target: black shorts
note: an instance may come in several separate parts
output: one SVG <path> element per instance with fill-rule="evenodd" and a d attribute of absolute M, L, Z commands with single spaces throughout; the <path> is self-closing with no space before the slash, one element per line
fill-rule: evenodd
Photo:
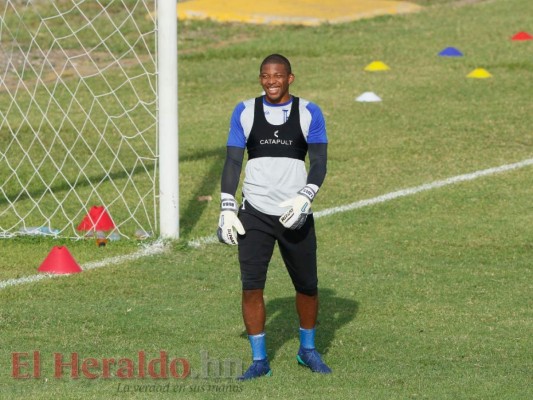
<path fill-rule="evenodd" d="M 242 223 L 246 233 L 238 236 L 238 247 L 242 286 L 243 290 L 264 289 L 267 275 L 268 266 L 272 256 L 276 241 L 277 241 L 284 262 L 296 291 L 311 296 L 316 294 L 318 281 L 317 276 L 316 239 L 313 215 L 309 215 L 304 225 L 299 230 L 291 230 L 284 227 L 279 221 L 279 216 L 268 215 L 260 212 L 253 207 L 246 201 L 239 211 L 239 218 Z"/>

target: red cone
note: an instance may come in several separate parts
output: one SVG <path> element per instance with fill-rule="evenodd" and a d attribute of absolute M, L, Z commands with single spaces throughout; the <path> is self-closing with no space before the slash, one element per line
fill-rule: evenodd
<path fill-rule="evenodd" d="M 82 270 L 65 246 L 56 246 L 52 248 L 49 254 L 43 262 L 38 269 L 39 272 L 45 272 L 53 274 L 66 274 L 77 273 L 82 272 Z"/>
<path fill-rule="evenodd" d="M 105 231 L 110 230 L 115 228 L 115 224 L 106 210 L 104 206 L 93 206 L 89 212 L 78 226 L 76 230 L 85 231 L 98 230 Z"/>
<path fill-rule="evenodd" d="M 514 35 L 511 39 L 512 40 L 517 41 L 521 41 L 532 40 L 533 38 L 533 36 L 530 34 L 526 32 L 522 31 Z"/>

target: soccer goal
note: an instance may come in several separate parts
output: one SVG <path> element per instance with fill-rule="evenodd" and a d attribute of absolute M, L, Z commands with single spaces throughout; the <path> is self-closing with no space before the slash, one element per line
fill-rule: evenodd
<path fill-rule="evenodd" d="M 148 235 L 177 238 L 179 233 L 178 200 L 177 31 L 176 0 L 2 0 L 0 4 L 0 238 L 26 234 L 41 234 L 80 238 L 99 230 L 100 216 L 113 222 L 105 227 L 105 235 L 128 238 Z M 87 226 L 88 216 L 93 225 Z M 95 215 L 94 210 L 104 211 Z"/>

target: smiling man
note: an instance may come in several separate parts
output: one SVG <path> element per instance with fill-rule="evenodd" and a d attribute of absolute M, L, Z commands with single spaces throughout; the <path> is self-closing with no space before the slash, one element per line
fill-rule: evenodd
<path fill-rule="evenodd" d="M 260 67 L 259 81 L 264 91 L 264 95 L 238 104 L 233 111 L 227 143 L 227 154 L 221 181 L 221 210 L 217 234 L 221 242 L 238 247 L 242 286 L 242 308 L 243 318 L 252 349 L 252 364 L 240 379 L 246 380 L 272 374 L 267 357 L 265 328 L 266 312 L 263 294 L 269 265 L 276 242 L 296 292 L 296 307 L 299 319 L 300 347 L 296 357 L 299 364 L 308 367 L 314 372 L 327 373 L 331 372 L 315 348 L 315 333 L 318 310 L 317 246 L 311 204 L 325 178 L 327 159 L 327 138 L 324 117 L 319 107 L 313 103 L 290 94 L 289 89 L 295 79 L 289 60 L 280 54 L 272 54 L 265 58 Z M 248 153 L 243 186 L 243 200 L 239 209 L 235 196 L 238 187 L 245 149 Z M 305 161 L 308 154 L 310 165 L 308 174 Z"/>

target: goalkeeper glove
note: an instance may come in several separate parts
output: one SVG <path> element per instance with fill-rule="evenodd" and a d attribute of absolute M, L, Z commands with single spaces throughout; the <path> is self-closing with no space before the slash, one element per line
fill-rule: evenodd
<path fill-rule="evenodd" d="M 237 237 L 237 233 L 241 235 L 245 235 L 245 230 L 237 216 L 238 208 L 237 202 L 233 196 L 222 199 L 221 204 L 221 209 L 217 233 L 218 238 L 221 243 L 232 245 L 238 245 Z"/>
<path fill-rule="evenodd" d="M 317 185 L 307 185 L 299 191 L 297 197 L 285 201 L 278 205 L 281 207 L 291 207 L 280 218 L 279 220 L 284 227 L 292 230 L 299 229 L 303 226 L 309 213 L 310 213 L 311 204 L 315 196 L 318 189 Z"/>

